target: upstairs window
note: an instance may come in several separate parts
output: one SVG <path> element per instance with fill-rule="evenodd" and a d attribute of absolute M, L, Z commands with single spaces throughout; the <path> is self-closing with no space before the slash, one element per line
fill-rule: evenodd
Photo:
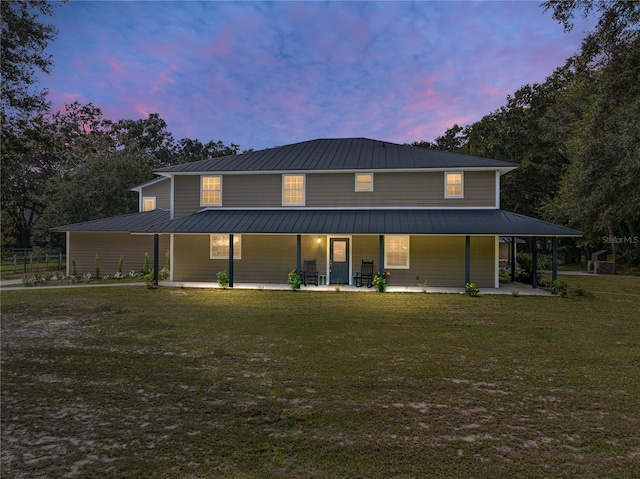
<path fill-rule="evenodd" d="M 151 211 L 156 209 L 156 197 L 143 197 L 142 211 L 144 212 Z"/>
<path fill-rule="evenodd" d="M 373 191 L 373 173 L 355 173 L 355 192 L 368 192 Z"/>
<path fill-rule="evenodd" d="M 305 206 L 305 175 L 283 175 L 283 206 Z"/>
<path fill-rule="evenodd" d="M 222 202 L 222 180 L 221 176 L 201 176 L 201 198 L 200 200 L 201 206 L 220 206 Z"/>
<path fill-rule="evenodd" d="M 409 269 L 410 247 L 410 236 L 401 235 L 385 235 L 385 268 L 396 269 Z"/>
<path fill-rule="evenodd" d="M 461 172 L 451 173 L 453 172 L 446 172 L 445 175 L 445 198 L 463 198 L 463 173 Z"/>
<path fill-rule="evenodd" d="M 212 234 L 210 237 L 210 259 L 229 259 L 229 235 Z M 241 259 L 241 235 L 234 235 L 233 241 L 234 251 L 234 259 L 238 260 Z"/>

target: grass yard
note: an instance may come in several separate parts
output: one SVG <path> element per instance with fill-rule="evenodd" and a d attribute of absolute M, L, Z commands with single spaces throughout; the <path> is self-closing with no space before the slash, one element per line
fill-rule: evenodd
<path fill-rule="evenodd" d="M 585 288 L 591 295 L 571 298 L 415 294 L 156 289 L 137 287 L 9 291 L 2 293 L 2 478 L 218 478 L 640 478 L 640 277 L 562 277 L 571 287 Z"/>

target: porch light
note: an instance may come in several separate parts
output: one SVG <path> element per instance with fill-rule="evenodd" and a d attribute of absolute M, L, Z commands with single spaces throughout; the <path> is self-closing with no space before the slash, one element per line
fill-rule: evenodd
<path fill-rule="evenodd" d="M 321 242 L 321 237 L 318 237 L 317 239 L 317 243 L 320 244 Z"/>

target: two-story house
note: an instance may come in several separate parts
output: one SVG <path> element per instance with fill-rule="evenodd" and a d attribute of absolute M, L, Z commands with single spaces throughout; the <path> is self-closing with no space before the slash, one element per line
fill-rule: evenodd
<path fill-rule="evenodd" d="M 132 189 L 140 194 L 140 213 L 54 228 L 67 233 L 67 257 L 76 261 L 77 271 L 92 271 L 96 254 L 103 270 L 114 269 L 122 255 L 126 269 L 139 269 L 145 252 L 159 251 L 161 259 L 169 250 L 172 281 L 216 282 L 217 271 L 229 271 L 233 283 L 286 283 L 287 274 L 305 259 L 316 259 L 318 272 L 333 284 L 351 284 L 363 260 L 375 260 L 375 270 L 389 272 L 392 285 L 413 285 L 426 281 L 433 286 L 463 286 L 469 280 L 484 288 L 498 287 L 499 237 L 551 237 L 555 247 L 558 237 L 581 236 L 579 231 L 500 209 L 500 179 L 518 166 L 506 162 L 361 138 L 315 140 L 274 148 L 183 164 L 157 170 L 158 178 Z"/>

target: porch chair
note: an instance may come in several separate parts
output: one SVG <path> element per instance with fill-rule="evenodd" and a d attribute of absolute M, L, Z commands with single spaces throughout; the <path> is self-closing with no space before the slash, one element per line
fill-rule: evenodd
<path fill-rule="evenodd" d="M 356 287 L 361 287 L 366 284 L 367 288 L 372 287 L 374 264 L 374 260 L 368 261 L 362 260 L 361 267 L 361 271 L 354 276 L 354 283 Z"/>
<path fill-rule="evenodd" d="M 305 259 L 303 263 L 304 264 L 303 269 L 301 272 L 301 279 L 303 284 L 307 287 L 307 281 L 313 280 L 313 284 L 318 287 L 318 272 L 316 266 L 316 259 L 308 260 Z"/>

